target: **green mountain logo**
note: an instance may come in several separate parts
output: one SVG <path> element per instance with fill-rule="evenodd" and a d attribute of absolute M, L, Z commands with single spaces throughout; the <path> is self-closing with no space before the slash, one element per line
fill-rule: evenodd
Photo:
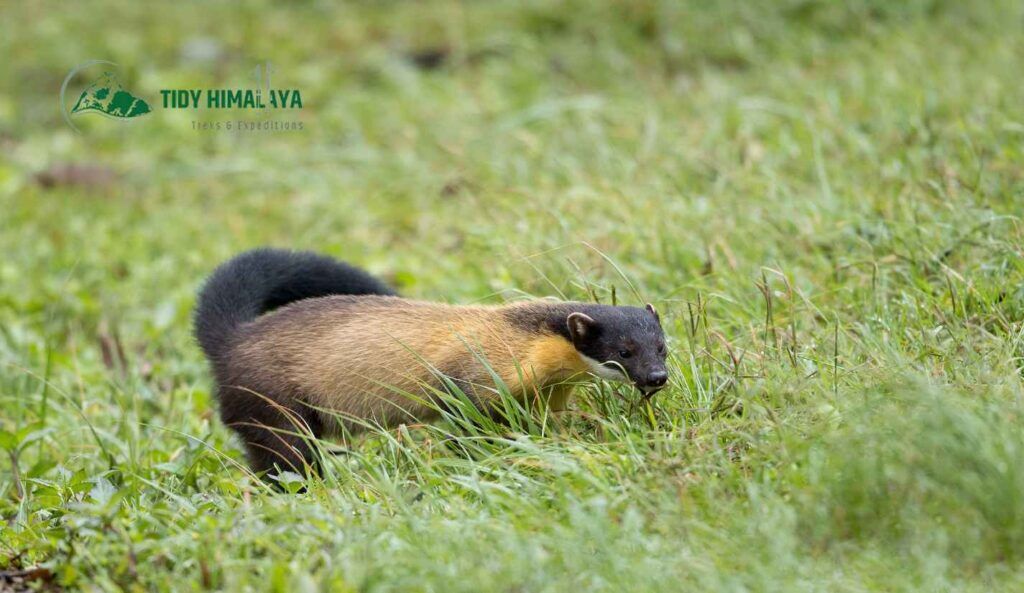
<path fill-rule="evenodd" d="M 85 89 L 72 109 L 71 114 L 95 112 L 118 118 L 131 118 L 145 115 L 151 111 L 148 103 L 125 90 L 114 75 L 107 71 L 95 82 Z"/>

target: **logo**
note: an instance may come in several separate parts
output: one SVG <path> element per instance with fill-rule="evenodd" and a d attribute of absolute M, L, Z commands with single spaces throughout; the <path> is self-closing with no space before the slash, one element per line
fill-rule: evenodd
<path fill-rule="evenodd" d="M 191 126 L 194 131 L 278 131 L 303 130 L 305 122 L 299 117 L 304 106 L 300 89 L 274 86 L 271 79 L 274 68 L 270 62 L 258 64 L 253 72 L 254 86 L 247 88 L 165 88 L 159 90 L 160 101 L 152 107 L 147 101 L 125 88 L 117 76 L 117 64 L 103 60 L 91 60 L 78 65 L 69 72 L 61 85 L 59 98 L 62 116 L 71 129 L 80 132 L 72 118 L 94 113 L 105 117 L 124 121 L 152 113 L 155 106 L 165 112 L 174 110 L 205 111 L 229 115 L 231 119 L 215 119 L 209 116 L 192 119 Z M 93 80 L 78 94 L 68 88 L 76 78 L 89 80 Z M 240 119 L 245 114 L 255 115 L 258 119 Z M 280 120 L 278 114 L 282 116 L 295 115 L 291 120 Z"/>
<path fill-rule="evenodd" d="M 254 72 L 257 87 L 245 89 L 240 88 L 230 89 L 160 89 L 163 109 L 197 109 L 203 107 L 210 109 L 302 109 L 302 97 L 299 89 L 285 89 L 273 87 L 271 80 L 273 65 L 269 62 L 257 66 Z"/>
<path fill-rule="evenodd" d="M 72 116 L 76 116 L 94 113 L 115 119 L 129 119 L 142 116 L 151 112 L 149 104 L 124 88 L 116 74 L 117 63 L 101 60 L 91 60 L 73 68 L 63 81 L 60 92 L 60 102 L 62 114 L 68 125 L 75 131 L 79 131 L 72 120 Z M 79 72 L 101 65 L 104 66 L 100 75 L 84 89 L 70 109 L 66 97 L 69 84 Z"/>

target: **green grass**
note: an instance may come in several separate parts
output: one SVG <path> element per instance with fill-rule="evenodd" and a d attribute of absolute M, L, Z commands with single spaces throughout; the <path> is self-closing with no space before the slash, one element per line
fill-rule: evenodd
<path fill-rule="evenodd" d="M 1024 589 L 1024 195 L 1021 7 L 1011 2 L 781 0 L 773 3 L 671 2 L 390 3 L 329 8 L 314 2 L 203 5 L 5 3 L 0 10 L 0 446 L 0 570 L 42 564 L 68 589 L 344 591 L 1016 591 Z M 369 268 L 412 297 L 456 302 L 497 302 L 529 295 L 657 304 L 672 346 L 672 386 L 646 403 L 628 389 L 603 384 L 581 391 L 570 414 L 522 423 L 518 435 L 459 428 L 454 421 L 369 435 L 333 461 L 326 478 L 293 495 L 274 493 L 245 473 L 239 443 L 217 420 L 209 376 L 189 328 L 195 290 L 217 262 L 260 244 L 316 249 Z M 303 90 L 302 132 L 243 134 L 193 132 L 190 121 L 227 119 L 213 112 L 164 112 L 121 125 L 95 116 L 75 119 L 83 134 L 72 133 L 57 111 L 57 92 L 68 69 L 94 57 L 118 62 L 125 87 L 158 103 L 158 89 L 247 86 L 256 63 L 273 60 L 276 84 Z M 113 176 L 105 183 L 37 183 L 36 174 L 64 163 L 85 163 Z M 447 56 L 437 69 L 418 68 L 407 56 L 432 50 Z M 213 46 L 207 61 L 186 50 L 198 38 Z"/>

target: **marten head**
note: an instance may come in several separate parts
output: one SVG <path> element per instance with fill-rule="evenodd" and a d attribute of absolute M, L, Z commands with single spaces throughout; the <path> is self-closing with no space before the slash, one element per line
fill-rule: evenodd
<path fill-rule="evenodd" d="M 605 379 L 631 382 L 645 394 L 652 394 L 665 386 L 668 379 L 666 363 L 667 349 L 659 315 L 652 304 L 648 304 L 645 308 L 601 305 L 583 305 L 572 310 L 563 320 L 570 340 L 593 374 Z"/>

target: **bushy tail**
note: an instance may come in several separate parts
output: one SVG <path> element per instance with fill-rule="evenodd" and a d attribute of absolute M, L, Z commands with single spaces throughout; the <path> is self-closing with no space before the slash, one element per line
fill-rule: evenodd
<path fill-rule="evenodd" d="M 238 325 L 251 320 L 268 311 L 302 299 L 331 295 L 391 295 L 396 294 L 381 281 L 362 270 L 328 257 L 312 253 L 269 248 L 260 248 L 239 255 L 218 267 L 205 283 L 199 295 L 194 318 L 194 330 L 201 347 L 210 359 L 219 358 Z"/>

